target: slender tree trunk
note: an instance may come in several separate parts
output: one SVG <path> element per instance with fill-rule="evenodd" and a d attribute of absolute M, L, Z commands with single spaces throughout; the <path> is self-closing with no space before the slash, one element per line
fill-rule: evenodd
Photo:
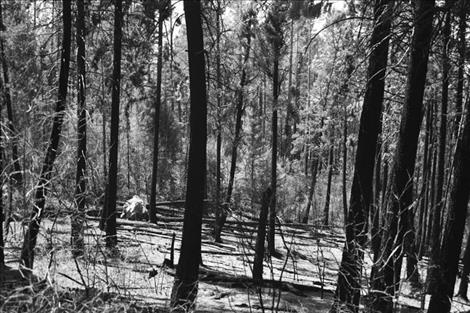
<path fill-rule="evenodd" d="M 381 244 L 383 256 L 377 266 L 377 276 L 374 282 L 374 296 L 372 308 L 380 312 L 388 313 L 393 311 L 393 295 L 399 283 L 399 274 L 401 269 L 403 253 L 408 249 L 404 243 L 414 241 L 414 234 L 409 228 L 410 212 L 409 207 L 412 203 L 413 191 L 413 179 L 418 140 L 422 117 L 422 107 L 430 44 L 432 35 L 434 10 L 435 2 L 427 0 L 416 0 L 415 24 L 411 46 L 411 57 L 408 72 L 407 84 L 405 96 L 405 105 L 403 110 L 399 137 L 394 159 L 394 166 L 391 184 L 391 198 L 387 208 L 385 223 Z"/>
<path fill-rule="evenodd" d="M 279 83 L 279 68 L 280 46 L 276 41 L 273 45 L 274 54 L 273 67 L 272 87 L 273 91 L 273 101 L 272 124 L 272 143 L 271 166 L 271 179 L 272 199 L 270 203 L 269 225 L 268 242 L 268 247 L 269 255 L 275 255 L 275 230 L 276 208 L 277 173 L 277 157 L 278 135 L 278 105 Z"/>
<path fill-rule="evenodd" d="M 310 209 L 312 205 L 313 198 L 315 190 L 317 178 L 317 174 L 319 161 L 318 157 L 314 157 L 311 163 L 311 182 L 308 199 L 307 205 L 302 221 L 302 223 L 307 224 L 310 213 Z"/>
<path fill-rule="evenodd" d="M 449 209 L 447 221 L 443 236 L 441 252 L 439 262 L 439 271 L 436 276 L 435 288 L 433 288 L 428 313 L 446 313 L 450 312 L 456 278 L 464 231 L 470 192 L 469 185 L 470 187 L 470 105 L 467 104 L 465 122 L 462 137 L 458 139 L 456 151 L 454 157 L 454 165 L 452 185 L 449 198 Z"/>
<path fill-rule="evenodd" d="M 4 85 L 3 90 L 4 98 L 4 102 L 7 109 L 8 125 L 9 132 L 12 139 L 12 149 L 13 167 L 14 171 L 11 176 L 11 177 L 17 186 L 21 186 L 23 181 L 22 169 L 21 168 L 18 150 L 18 133 L 15 126 L 15 121 L 13 112 L 11 96 L 10 87 L 10 82 L 8 70 L 8 65 L 5 54 L 5 41 L 3 37 L 0 40 L 0 51 L 2 64 Z M 0 26 L 2 31 L 7 31 L 3 21 L 3 17 L 2 4 L 0 0 Z"/>
<path fill-rule="evenodd" d="M 34 201 L 32 212 L 25 236 L 21 253 L 21 264 L 26 273 L 30 273 L 33 267 L 34 257 L 34 250 L 36 245 L 37 237 L 42 216 L 45 206 L 45 199 L 51 179 L 54 161 L 55 161 L 59 144 L 61 130 L 65 113 L 67 90 L 69 75 L 70 54 L 71 46 L 71 1 L 67 0 L 63 0 L 63 12 L 62 16 L 63 24 L 63 37 L 61 51 L 60 71 L 58 85 L 58 97 L 49 141 L 38 184 L 36 186 Z"/>
<path fill-rule="evenodd" d="M 342 193 L 344 222 L 345 226 L 347 222 L 348 207 L 347 202 L 347 139 L 348 135 L 347 114 L 347 105 L 346 101 L 343 101 L 343 131 L 342 154 L 342 160 L 343 158 L 342 167 Z"/>
<path fill-rule="evenodd" d="M 467 238 L 463 262 L 464 266 L 462 271 L 461 280 L 459 285 L 458 296 L 462 297 L 464 300 L 468 301 L 468 297 L 467 295 L 468 291 L 468 287 L 470 270 L 470 234 Z"/>
<path fill-rule="evenodd" d="M 113 248 L 117 247 L 116 220 L 116 208 L 117 184 L 118 162 L 119 128 L 119 116 L 120 94 L 121 66 L 121 51 L 122 29 L 122 0 L 115 0 L 114 25 L 113 69 L 111 116 L 110 153 L 109 154 L 109 165 L 108 180 L 106 192 L 106 206 L 105 210 L 106 214 L 105 222 L 106 242 L 106 247 Z"/>
<path fill-rule="evenodd" d="M 251 36 L 247 36 L 247 41 L 245 53 L 243 61 L 243 65 L 240 83 L 240 88 L 237 92 L 237 106 L 236 115 L 235 134 L 234 141 L 232 146 L 230 171 L 229 182 L 227 192 L 226 202 L 230 204 L 233 189 L 234 179 L 236 167 L 237 155 L 237 149 L 241 138 L 242 122 L 242 118 L 244 110 L 244 88 L 247 82 L 247 76 L 246 69 L 250 54 Z"/>
<path fill-rule="evenodd" d="M 376 149 L 376 153 L 374 171 L 374 177 L 375 183 L 373 187 L 373 203 L 371 206 L 371 223 L 372 221 L 371 230 L 371 247 L 373 254 L 373 262 L 376 263 L 380 255 L 380 246 L 381 242 L 380 238 L 381 232 L 380 233 L 381 223 L 381 205 L 382 203 L 380 199 L 381 192 L 384 187 L 381 182 L 381 175 L 382 143 L 382 119 L 381 119 L 379 128 L 380 132 L 378 135 L 378 139 Z M 371 277 L 373 278 L 375 274 L 371 271 Z"/>
<path fill-rule="evenodd" d="M 130 176 L 131 171 L 130 150 L 130 134 L 131 130 L 130 119 L 130 109 L 131 101 L 127 101 L 125 106 L 125 110 L 126 130 L 126 151 L 127 171 L 126 170 L 127 178 L 127 185 L 128 193 L 131 193 L 131 189 Z"/>
<path fill-rule="evenodd" d="M 335 295 L 335 300 L 332 311 L 337 313 L 343 305 L 348 306 L 353 312 L 357 312 L 360 298 L 362 265 L 363 259 L 363 248 L 367 240 L 367 227 L 369 216 L 369 209 L 372 202 L 372 192 L 374 159 L 376 155 L 377 140 L 381 125 L 380 121 L 382 112 L 385 83 L 385 75 L 388 59 L 389 39 L 392 17 L 393 1 L 376 0 L 374 11 L 374 26 L 370 43 L 372 49 L 369 60 L 366 89 L 360 121 L 358 140 L 358 146 L 355 159 L 355 163 L 346 228 L 346 241 L 343 252 Z"/>
<path fill-rule="evenodd" d="M 84 253 L 84 231 L 83 226 L 85 218 L 86 194 L 86 160 L 87 156 L 86 145 L 87 141 L 86 132 L 87 124 L 86 117 L 86 79 L 85 56 L 85 15 L 84 17 L 85 6 L 83 1 L 77 0 L 76 2 L 77 8 L 76 33 L 77 47 L 77 63 L 78 85 L 78 92 L 77 97 L 78 103 L 77 107 L 78 125 L 77 130 L 78 136 L 76 181 L 75 200 L 77 208 L 71 219 L 72 230 L 71 239 L 72 253 L 75 257 Z"/>
<path fill-rule="evenodd" d="M 455 114 L 454 129 L 454 133 L 453 131 L 454 138 L 457 138 L 458 130 L 460 125 L 462 112 L 463 102 L 464 71 L 465 69 L 466 47 L 466 21 L 468 6 L 467 0 L 460 0 L 459 6 L 459 19 L 458 42 L 458 68 L 457 79 L 456 102 Z"/>
<path fill-rule="evenodd" d="M 163 49 L 162 45 L 163 31 L 163 22 L 164 24 L 163 13 L 164 9 L 160 9 L 159 13 L 158 26 L 158 46 L 157 69 L 157 78 L 156 95 L 154 107 L 154 136 L 153 159 L 152 173 L 151 186 L 150 200 L 149 207 L 150 207 L 149 214 L 149 218 L 151 223 L 157 223 L 156 213 L 157 215 L 156 206 L 157 180 L 158 165 L 159 143 L 160 112 L 161 102 L 162 69 L 162 57 Z"/>
<path fill-rule="evenodd" d="M 3 268 L 5 264 L 5 259 L 4 250 L 5 244 L 3 235 L 4 231 L 3 225 L 5 218 L 5 212 L 3 199 L 3 186 L 4 182 L 3 167 L 3 157 L 4 151 L 3 142 L 4 144 L 3 132 L 0 132 L 0 173 L 2 173 L 0 176 L 0 190 L 2 190 L 0 194 L 0 275 L 3 275 Z M 3 107 L 0 107 L 0 126 L 3 126 L 3 113 L 2 111 Z M 5 228 L 8 228 L 8 223 L 7 223 Z"/>
<path fill-rule="evenodd" d="M 286 114 L 285 123 L 285 140 L 282 148 L 282 152 L 281 152 L 284 157 L 289 154 L 291 143 L 292 133 L 291 124 L 291 120 L 293 115 L 292 100 L 292 89 L 293 55 L 293 49 L 294 43 L 293 45 L 294 29 L 294 19 L 291 19 L 290 28 L 290 34 L 289 57 L 289 61 L 288 84 L 288 94 Z"/>
<path fill-rule="evenodd" d="M 104 74 L 103 64 L 101 61 L 101 90 L 102 94 L 101 97 L 102 119 L 102 132 L 103 164 L 103 177 L 107 177 L 107 160 L 106 156 L 108 151 L 107 152 L 107 148 L 106 141 L 107 143 L 106 127 L 107 129 L 106 122 L 107 119 L 106 114 L 105 91 Z"/>
<path fill-rule="evenodd" d="M 432 110 L 432 103 L 428 103 L 426 113 L 426 126 L 424 146 L 423 159 L 423 180 L 420 194 L 421 198 L 419 205 L 420 207 L 419 211 L 420 211 L 420 229 L 419 233 L 417 237 L 419 241 L 419 246 L 418 257 L 420 260 L 424 252 L 427 232 L 426 233 L 428 216 L 427 194 L 429 183 L 430 170 L 429 166 L 430 156 L 431 155 L 429 147 L 431 126 Z"/>
<path fill-rule="evenodd" d="M 249 29 L 248 32 L 242 35 L 246 39 L 246 43 L 242 43 L 245 48 L 245 52 L 243 58 L 242 71 L 240 81 L 240 86 L 237 91 L 236 114 L 236 118 L 234 140 L 232 144 L 231 159 L 229 179 L 226 198 L 225 202 L 230 205 L 233 189 L 236 167 L 238 146 L 241 140 L 242 124 L 242 119 L 245 108 L 244 105 L 244 89 L 247 83 L 247 68 L 250 55 L 251 45 L 251 34 Z M 217 225 L 215 229 L 216 231 L 216 241 L 220 239 L 220 234 L 226 219 L 227 212 L 222 209 L 218 216 Z M 250 20 L 244 25 L 244 29 L 248 29 L 250 26 Z"/>
<path fill-rule="evenodd" d="M 451 28 L 451 13 L 450 9 L 446 14 L 443 32 L 444 40 L 443 39 L 442 74 L 442 96 L 440 118 L 439 141 L 438 159 L 437 168 L 436 197 L 434 206 L 431 245 L 431 255 L 428 273 L 428 291 L 432 290 L 436 279 L 437 280 L 440 249 L 441 223 L 442 214 L 444 210 L 445 198 L 443 193 L 445 174 L 445 156 L 447 132 L 447 114 L 448 100 L 449 78 L 450 67 L 449 52 L 449 47 Z M 449 0 L 445 3 L 450 3 Z"/>
<path fill-rule="evenodd" d="M 186 312 L 194 307 L 194 303 L 197 293 L 199 265 L 201 258 L 201 232 L 205 177 L 206 173 L 207 113 L 204 49 L 201 19 L 201 2 L 185 0 L 184 5 L 188 45 L 190 92 L 190 140 L 187 185 L 181 252 L 177 269 L 171 297 L 172 312 Z"/>
<path fill-rule="evenodd" d="M 220 204 L 221 182 L 221 160 L 222 138 L 221 112 L 222 108 L 222 100 L 221 94 L 222 92 L 221 63 L 220 36 L 221 36 L 220 23 L 220 18 L 221 12 L 220 1 L 217 1 L 216 24 L 217 29 L 216 42 L 216 47 L 217 51 L 216 60 L 217 100 L 217 128 L 216 151 L 216 218 L 214 228 L 214 238 L 216 242 L 221 242 L 221 234 L 224 221 L 225 223 L 226 215 L 225 208 Z"/>
<path fill-rule="evenodd" d="M 330 207 L 331 191 L 332 177 L 333 171 L 334 151 L 334 147 L 332 141 L 333 139 L 331 134 L 328 161 L 327 183 L 326 195 L 324 209 L 324 214 L 323 225 L 328 227 L 329 223 L 329 211 Z"/>
<path fill-rule="evenodd" d="M 265 244 L 266 229 L 267 219 L 270 202 L 272 194 L 270 186 L 263 192 L 262 199 L 262 203 L 259 220 L 257 231 L 256 243 L 255 248 L 255 254 L 253 264 L 253 281 L 261 282 L 263 278 L 263 263 L 265 251 L 264 242 Z"/>

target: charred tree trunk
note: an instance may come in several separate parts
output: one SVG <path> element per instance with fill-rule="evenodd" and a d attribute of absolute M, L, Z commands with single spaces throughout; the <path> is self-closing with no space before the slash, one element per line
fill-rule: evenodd
<path fill-rule="evenodd" d="M 418 140 L 422 117 L 422 109 L 425 83 L 433 23 L 433 19 L 435 2 L 427 0 L 416 0 L 416 6 L 414 30 L 411 46 L 411 56 L 408 74 L 404 108 L 402 112 L 402 117 L 398 142 L 394 158 L 394 165 L 391 186 L 391 199 L 387 206 L 384 229 L 381 243 L 383 256 L 377 266 L 377 276 L 374 282 L 374 288 L 378 292 L 374 292 L 372 308 L 380 312 L 387 313 L 393 311 L 393 295 L 399 283 L 399 275 L 401 268 L 403 254 L 407 248 L 404 243 L 408 241 L 414 242 L 414 234 L 409 228 L 410 212 L 409 207 L 412 203 L 413 189 L 413 179 Z"/>
<path fill-rule="evenodd" d="M 347 105 L 346 101 L 343 101 L 343 131 L 342 154 L 342 190 L 343 212 L 344 223 L 346 226 L 347 220 L 348 207 L 347 202 L 347 144 L 348 130 L 347 119 L 348 121 L 347 114 Z"/>
<path fill-rule="evenodd" d="M 333 170 L 334 152 L 334 148 L 332 143 L 331 141 L 329 149 L 328 164 L 327 181 L 327 185 L 325 201 L 323 212 L 324 212 L 323 223 L 324 227 L 329 225 L 329 214 L 331 194 L 331 189 Z M 333 138 L 329 139 L 333 141 Z M 331 137 L 333 136 L 332 134 Z"/>
<path fill-rule="evenodd" d="M 441 223 L 441 219 L 444 209 L 445 199 L 443 191 L 444 187 L 445 171 L 445 156 L 447 132 L 447 114 L 448 100 L 449 78 L 450 66 L 449 51 L 449 47 L 451 28 L 451 14 L 450 9 L 446 14 L 443 32 L 444 40 L 443 39 L 442 90 L 439 135 L 439 144 L 437 170 L 436 195 L 434 206 L 431 245 L 431 255 L 428 273 L 428 291 L 432 290 L 435 282 L 438 269 L 440 249 Z M 449 0 L 445 3 L 450 3 Z"/>
<path fill-rule="evenodd" d="M 438 272 L 436 276 L 436 282 L 432 292 L 428 313 L 446 313 L 450 312 L 456 278 L 464 231 L 470 192 L 469 186 L 470 184 L 470 105 L 467 104 L 465 122 L 462 137 L 458 139 L 456 151 L 454 157 L 454 165 L 452 185 L 449 198 L 449 209 L 447 221 L 443 237 Z"/>
<path fill-rule="evenodd" d="M 111 117 L 111 122 L 110 143 L 108 181 L 106 191 L 105 225 L 106 239 L 106 247 L 114 249 L 117 245 L 116 222 L 116 206 L 118 162 L 119 127 L 120 84 L 121 76 L 121 51 L 122 29 L 122 0 L 115 0 L 114 25 L 113 67 Z"/>
<path fill-rule="evenodd" d="M 158 168 L 159 142 L 160 113 L 161 101 L 161 95 L 163 56 L 162 58 L 163 50 L 162 40 L 163 38 L 163 30 L 164 16 L 166 8 L 162 7 L 159 11 L 158 26 L 158 46 L 157 69 L 157 77 L 156 94 L 154 106 L 154 135 L 153 160 L 152 173 L 149 208 L 150 206 L 149 215 L 149 219 L 151 223 L 157 223 L 156 213 L 157 215 L 156 206 L 157 182 Z"/>
<path fill-rule="evenodd" d="M 275 248 L 275 230 L 276 208 L 277 173 L 277 163 L 278 129 L 278 106 L 279 84 L 279 67 L 280 51 L 281 47 L 280 40 L 275 39 L 272 44 L 274 53 L 272 78 L 273 100 L 272 125 L 272 143 L 271 166 L 271 182 L 272 198 L 270 204 L 269 224 L 268 243 L 268 249 L 269 255 L 273 255 L 276 253 Z"/>
<path fill-rule="evenodd" d="M 431 116 L 432 106 L 428 104 L 426 108 L 426 126 L 425 126 L 423 159 L 422 174 L 422 184 L 420 193 L 419 210 L 419 225 L 416 242 L 419 246 L 418 251 L 418 258 L 421 259 L 424 249 L 424 243 L 426 239 L 426 224 L 428 212 L 426 201 L 427 189 L 430 171 L 429 168 L 429 142 L 431 122 Z"/>
<path fill-rule="evenodd" d="M 255 255 L 253 263 L 253 281 L 261 282 L 263 278 L 263 263 L 265 251 L 264 242 L 265 244 L 267 218 L 272 192 L 269 186 L 262 196 L 262 203 L 259 220 L 257 232 L 256 242 L 255 249 Z"/>
<path fill-rule="evenodd" d="M 381 175 L 382 143 L 382 118 L 379 127 L 380 131 L 377 142 L 375 163 L 374 170 L 374 175 L 373 198 L 373 203 L 371 206 L 371 210 L 373 210 L 371 213 L 371 247 L 373 255 L 373 261 L 375 264 L 378 260 L 380 254 L 381 234 L 380 230 L 381 226 L 381 209 L 382 203 L 380 197 L 383 186 L 381 182 Z M 372 271 L 371 278 L 373 278 L 375 274 Z"/>
<path fill-rule="evenodd" d="M 221 107 L 222 103 L 221 96 L 222 91 L 221 70 L 221 61 L 220 38 L 221 34 L 220 25 L 220 18 L 221 12 L 220 1 L 217 1 L 216 24 L 217 29 L 216 40 L 216 47 L 217 51 L 216 60 L 217 100 L 217 127 L 216 150 L 216 220 L 214 226 L 214 238 L 216 242 L 221 242 L 222 223 L 221 219 L 225 219 L 226 214 L 223 207 L 221 205 L 220 197 L 221 187 L 221 156 L 222 142 Z"/>
<path fill-rule="evenodd" d="M 5 246 L 3 234 L 4 234 L 4 229 L 3 227 L 5 219 L 5 212 L 3 198 L 3 191 L 0 194 L 0 275 L 2 275 L 5 262 L 4 248 Z M 4 143 L 3 132 L 0 132 L 0 173 L 3 173 L 0 176 L 0 190 L 4 191 L 3 190 L 4 179 L 3 170 L 3 159 L 4 149 L 3 145 Z M 2 107 L 0 107 L 0 127 L 3 126 L 3 116 Z M 8 223 L 7 223 L 5 228 L 8 228 Z"/>
<path fill-rule="evenodd" d="M 380 121 L 383 103 L 385 84 L 385 74 L 388 60 L 389 40 L 392 16 L 393 1 L 376 0 L 374 11 L 374 26 L 370 43 L 372 50 L 369 57 L 368 76 L 359 129 L 358 144 L 355 161 L 355 167 L 351 190 L 350 203 L 346 228 L 346 239 L 339 271 L 337 287 L 332 311 L 337 312 L 344 304 L 354 312 L 358 311 L 361 286 L 361 276 L 363 257 L 362 249 L 367 241 L 367 227 L 369 216 L 369 209 L 372 202 L 372 192 L 374 161 L 376 154 L 377 139 L 380 132 Z"/>
<path fill-rule="evenodd" d="M 76 1 L 77 8 L 76 33 L 77 49 L 77 64 L 78 86 L 77 100 L 78 102 L 77 109 L 78 123 L 77 130 L 78 136 L 76 181 L 75 202 L 77 207 L 71 219 L 71 239 L 72 253 L 75 257 L 84 253 L 84 231 L 83 226 L 85 218 L 86 194 L 86 162 L 87 154 L 86 145 L 87 141 L 86 132 L 87 127 L 86 114 L 86 79 L 85 56 L 85 14 L 84 1 Z"/>
<path fill-rule="evenodd" d="M 470 270 L 470 234 L 467 238 L 465 250 L 464 255 L 463 264 L 464 266 L 462 272 L 461 279 L 458 292 L 458 296 L 462 297 L 464 300 L 468 301 L 468 297 L 467 295 L 468 291 L 468 287 Z"/>
<path fill-rule="evenodd" d="M 181 251 L 171 297 L 171 305 L 173 312 L 186 312 L 194 307 L 194 303 L 197 293 L 199 265 L 201 258 L 201 232 L 205 178 L 206 174 L 207 114 L 207 107 L 204 52 L 203 36 L 201 18 L 201 1 L 194 1 L 184 0 L 184 8 L 187 34 L 189 67 L 190 91 L 190 140 L 186 196 Z"/>
<path fill-rule="evenodd" d="M 18 133 L 15 126 L 15 121 L 13 112 L 11 96 L 10 87 L 10 82 L 8 70 L 8 65 L 5 54 L 5 41 L 2 37 L 0 40 L 0 51 L 2 64 L 4 84 L 3 88 L 4 100 L 5 105 L 7 110 L 8 124 L 8 128 L 10 135 L 12 139 L 12 152 L 13 166 L 14 172 L 10 175 L 16 186 L 22 186 L 23 177 L 20 162 L 18 150 Z M 6 28 L 3 22 L 3 17 L 2 4 L 0 0 L 0 27 L 2 31 L 6 31 Z"/>
<path fill-rule="evenodd" d="M 246 43 L 242 43 L 245 49 L 243 59 L 242 69 L 239 89 L 237 90 L 236 115 L 235 129 L 234 140 L 232 144 L 229 179 L 226 198 L 225 202 L 230 205 L 233 189 L 236 167 L 238 146 L 241 140 L 242 124 L 242 119 L 245 107 L 244 106 L 244 89 L 247 83 L 247 67 L 250 56 L 251 44 L 251 20 L 248 20 L 243 28 L 242 38 L 246 39 Z M 221 241 L 220 235 L 228 213 L 222 208 L 217 213 L 217 217 L 215 231 L 215 240 L 219 242 Z"/>
<path fill-rule="evenodd" d="M 457 79 L 456 102 L 454 128 L 454 138 L 457 138 L 458 134 L 459 127 L 461 123 L 461 119 L 463 103 L 463 97 L 464 75 L 465 66 L 466 50 L 466 21 L 468 6 L 467 0 L 461 0 L 458 6 L 460 14 L 459 15 L 458 46 L 458 66 Z"/>
<path fill-rule="evenodd" d="M 307 224 L 310 213 L 310 209 L 312 205 L 313 198 L 315 190 L 317 178 L 317 174 L 319 161 L 318 157 L 314 157 L 311 163 L 311 182 L 308 199 L 307 205 L 302 221 L 302 223 Z"/>
<path fill-rule="evenodd" d="M 58 97 L 49 141 L 38 184 L 36 186 L 34 201 L 32 212 L 24 240 L 21 253 L 21 265 L 27 274 L 33 269 L 34 256 L 34 250 L 41 220 L 45 205 L 45 199 L 51 179 L 54 161 L 55 161 L 59 144 L 61 130 L 65 113 L 70 60 L 71 40 L 71 1 L 67 0 L 63 0 L 63 12 L 62 16 L 63 26 L 63 37 L 61 51 L 60 71 L 58 85 Z"/>
<path fill-rule="evenodd" d="M 288 82 L 288 86 L 287 103 L 285 123 L 284 129 L 285 133 L 285 139 L 281 149 L 283 149 L 281 153 L 283 157 L 287 156 L 289 153 L 292 140 L 292 135 L 291 120 L 293 115 L 292 98 L 292 91 L 293 85 L 292 87 L 293 65 L 293 49 L 294 43 L 293 39 L 294 35 L 294 19 L 291 19 L 290 28 L 290 34 L 289 57 L 289 63 Z"/>

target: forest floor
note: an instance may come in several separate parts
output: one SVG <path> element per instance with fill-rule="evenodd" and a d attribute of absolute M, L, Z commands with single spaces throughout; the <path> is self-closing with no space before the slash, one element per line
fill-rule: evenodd
<path fill-rule="evenodd" d="M 175 269 L 161 266 L 166 258 L 170 259 L 170 249 L 172 238 L 175 233 L 175 260 L 177 260 L 181 239 L 182 209 L 161 206 L 159 210 L 157 225 L 144 222 L 118 219 L 118 251 L 109 252 L 104 247 L 103 233 L 99 230 L 97 218 L 89 216 L 86 225 L 86 251 L 83 257 L 72 259 L 70 251 L 70 219 L 63 216 L 43 220 L 36 250 L 34 273 L 36 278 L 33 282 L 24 280 L 21 285 L 12 281 L 18 281 L 18 261 L 24 230 L 20 223 L 11 223 L 6 241 L 6 263 L 11 269 L 11 275 L 2 281 L 1 304 L 0 311 L 17 311 L 19 303 L 28 311 L 49 311 L 59 306 L 64 312 L 82 312 L 151 311 L 147 308 L 160 308 L 162 312 L 168 307 Z M 268 280 L 260 290 L 250 282 L 256 226 L 256 222 L 248 217 L 232 216 L 227 222 L 222 237 L 224 243 L 214 243 L 211 234 L 213 218 L 205 218 L 203 222 L 202 249 L 203 266 L 201 270 L 196 312 L 327 312 L 331 306 L 344 239 L 342 230 L 338 228 L 326 228 L 294 224 L 284 224 L 277 229 L 276 248 L 280 255 L 265 261 L 264 279 Z M 398 312 L 420 312 L 423 295 L 412 291 L 405 282 L 396 303 Z M 455 299 L 452 312 L 469 312 L 470 308 L 462 299 Z M 368 277 L 371 263 L 370 257 L 366 256 L 366 270 L 363 276 Z M 425 268 L 424 260 L 419 266 Z M 430 301 L 428 295 L 423 303 Z"/>

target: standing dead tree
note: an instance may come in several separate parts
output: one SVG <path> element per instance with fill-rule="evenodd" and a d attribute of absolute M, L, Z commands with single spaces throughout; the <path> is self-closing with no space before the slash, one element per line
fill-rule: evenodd
<path fill-rule="evenodd" d="M 56 105 L 50 137 L 38 184 L 36 186 L 33 208 L 31 216 L 25 236 L 22 248 L 20 263 L 26 273 L 28 273 L 33 269 L 34 255 L 34 248 L 35 248 L 41 220 L 45 206 L 45 199 L 52 175 L 53 165 L 57 155 L 61 131 L 65 113 L 70 61 L 71 41 L 71 1 L 67 0 L 63 0 L 63 12 L 62 16 L 63 28 L 63 36 L 61 50 L 61 56 L 58 86 L 58 97 Z"/>
<path fill-rule="evenodd" d="M 360 123 L 358 143 L 348 217 L 346 227 L 346 240 L 338 277 L 335 302 L 331 311 L 336 312 L 345 305 L 353 311 L 357 311 L 359 303 L 361 282 L 360 272 L 361 273 L 363 258 L 362 247 L 366 244 L 367 234 L 367 227 L 369 216 L 369 210 L 372 203 L 372 189 L 374 164 L 378 135 L 380 131 L 385 84 L 385 74 L 387 66 L 393 2 L 385 0 L 376 0 L 374 14 L 374 26 L 370 44 L 372 51 L 369 58 L 368 77 Z"/>

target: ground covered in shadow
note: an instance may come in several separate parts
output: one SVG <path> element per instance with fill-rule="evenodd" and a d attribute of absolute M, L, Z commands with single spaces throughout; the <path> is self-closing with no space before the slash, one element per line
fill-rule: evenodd
<path fill-rule="evenodd" d="M 119 243 L 117 251 L 107 251 L 104 246 L 103 234 L 98 228 L 98 219 L 88 215 L 86 231 L 86 251 L 83 257 L 72 259 L 70 251 L 70 223 L 67 217 L 51 217 L 43 221 L 36 251 L 34 278 L 23 278 L 17 270 L 19 254 L 24 231 L 20 223 L 11 223 L 7 238 L 6 261 L 10 269 L 1 281 L 0 311 L 20 311 L 43 312 L 57 310 L 64 312 L 163 312 L 168 306 L 173 281 L 174 269 L 163 265 L 165 259 L 170 259 L 171 238 L 175 235 L 175 260 L 178 260 L 182 223 L 182 208 L 159 207 L 157 225 L 144 222 L 118 219 L 118 229 Z M 223 233 L 223 243 L 215 243 L 211 236 L 213 218 L 205 218 L 203 223 L 202 252 L 203 265 L 201 269 L 197 306 L 199 312 L 328 312 L 332 302 L 344 238 L 341 229 L 279 223 L 276 241 L 277 257 L 265 260 L 264 277 L 266 281 L 260 288 L 251 282 L 251 269 L 254 252 L 256 221 L 246 216 L 234 215 L 228 221 Z M 418 312 L 424 295 L 414 291 L 405 283 L 397 303 L 400 312 Z M 453 312 L 469 310 L 465 303 L 457 299 Z M 367 256 L 364 277 L 366 285 L 371 262 Z"/>

